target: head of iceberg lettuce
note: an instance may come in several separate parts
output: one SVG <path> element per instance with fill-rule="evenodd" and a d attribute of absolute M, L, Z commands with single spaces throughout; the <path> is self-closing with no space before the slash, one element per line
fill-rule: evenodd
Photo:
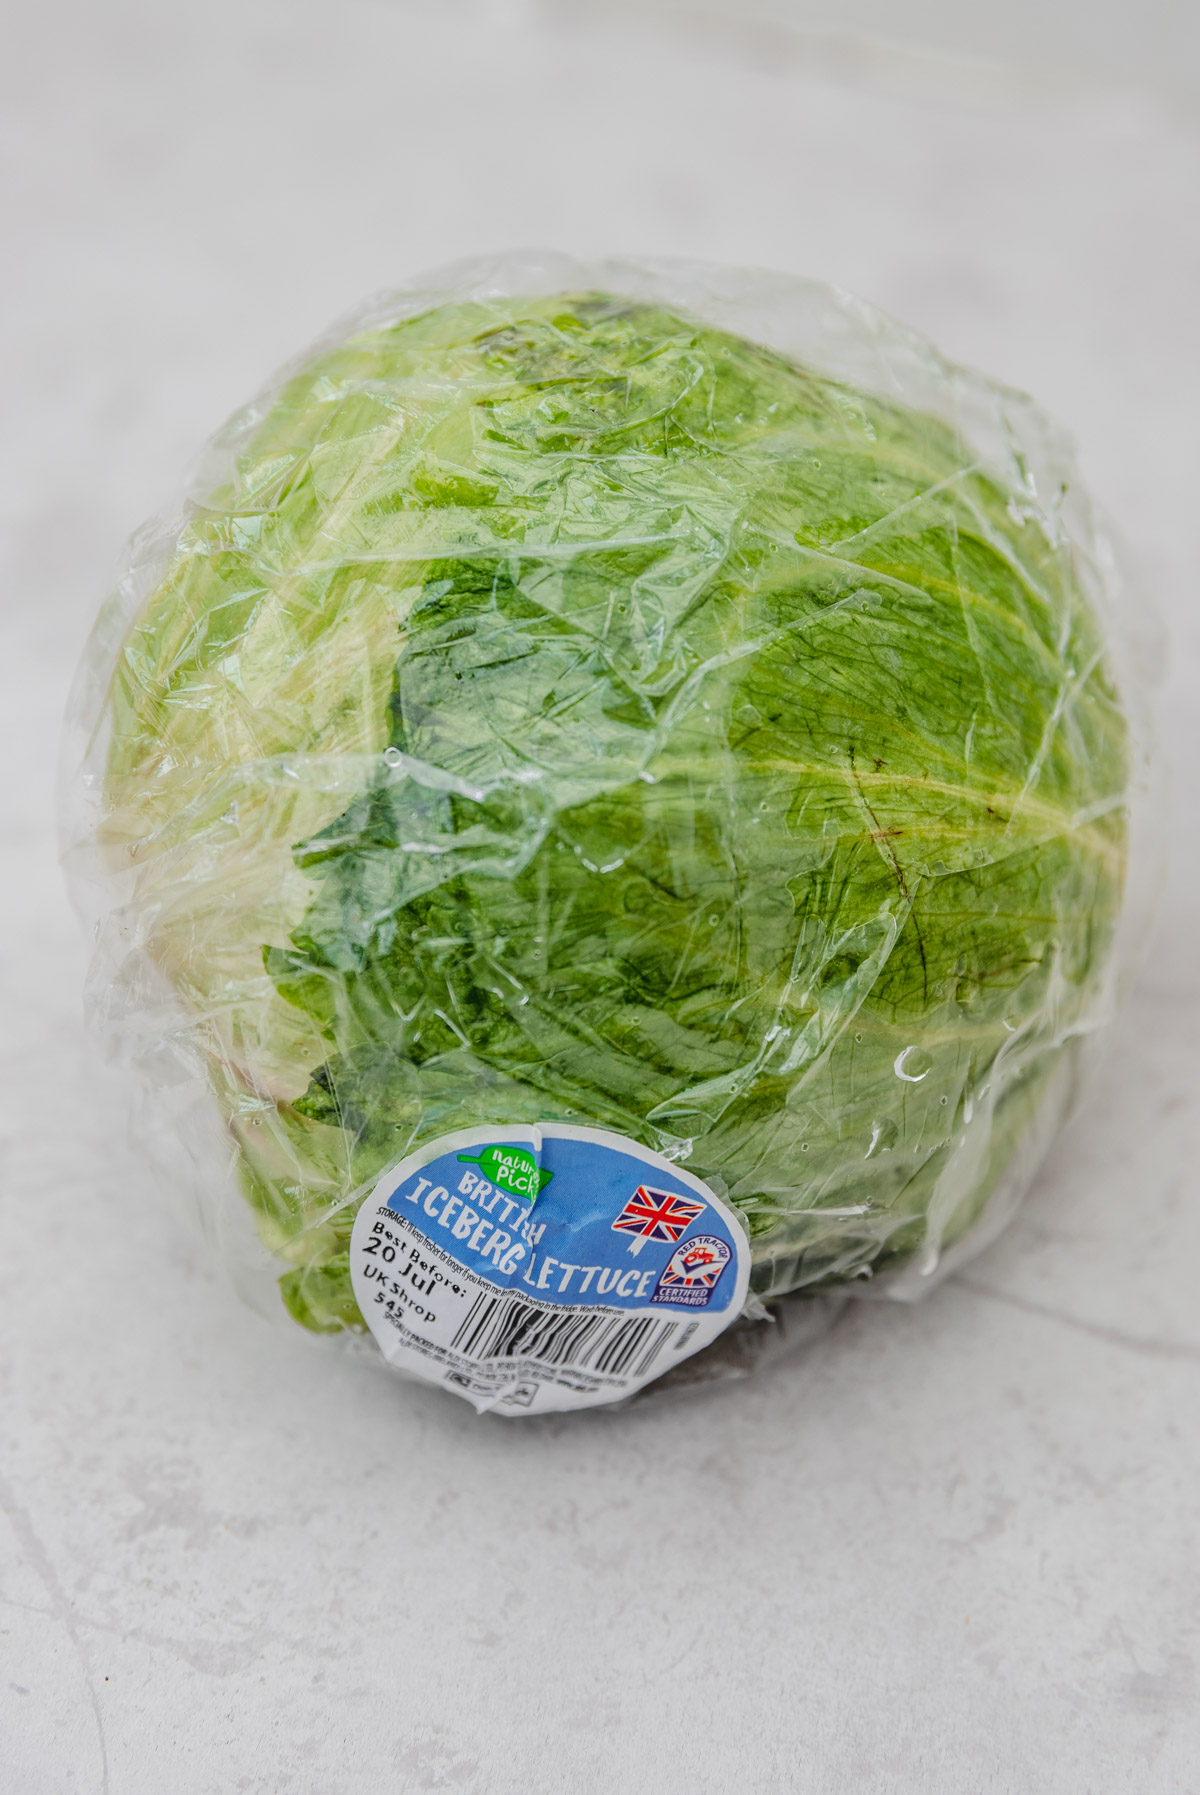
<path fill-rule="evenodd" d="M 828 1287 L 934 1260 L 973 1228 L 1062 1095 L 1077 1044 L 1101 1006 L 1123 890 L 1129 746 L 1100 624 L 1052 507 L 981 461 L 952 427 L 658 304 L 588 292 L 450 302 L 322 349 L 261 410 L 229 480 L 192 511 L 117 660 L 105 789 L 107 839 L 133 866 L 141 949 L 169 984 L 237 1142 L 242 1185 L 294 1316 L 319 1331 L 358 1325 L 345 1252 L 357 1201 L 382 1169 L 434 1136 L 481 1124 L 561 1120 L 612 1130 L 660 1150 L 727 1196 L 749 1226 L 759 1294 Z"/>

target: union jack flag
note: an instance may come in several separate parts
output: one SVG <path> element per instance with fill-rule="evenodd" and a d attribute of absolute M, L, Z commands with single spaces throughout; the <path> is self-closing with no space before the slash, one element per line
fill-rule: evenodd
<path fill-rule="evenodd" d="M 635 1235 L 629 1246 L 631 1254 L 637 1255 L 648 1240 L 674 1244 L 706 1207 L 704 1202 L 683 1198 L 674 1193 L 639 1186 L 612 1224 L 613 1230 Z"/>

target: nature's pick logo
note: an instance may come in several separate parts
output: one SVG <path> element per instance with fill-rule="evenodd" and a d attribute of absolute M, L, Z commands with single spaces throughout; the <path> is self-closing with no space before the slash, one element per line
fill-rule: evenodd
<path fill-rule="evenodd" d="M 483 1148 L 478 1155 L 457 1154 L 458 1161 L 480 1166 L 484 1176 L 498 1189 L 508 1194 L 524 1198 L 532 1204 L 555 1174 L 538 1165 L 532 1153 L 519 1146 L 493 1144 Z"/>

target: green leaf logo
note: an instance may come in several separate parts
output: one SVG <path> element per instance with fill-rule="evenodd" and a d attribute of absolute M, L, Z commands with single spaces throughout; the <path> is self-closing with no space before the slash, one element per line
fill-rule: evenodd
<path fill-rule="evenodd" d="M 521 1146 L 507 1145 L 487 1145 L 478 1155 L 458 1154 L 459 1161 L 479 1165 L 484 1176 L 498 1189 L 508 1194 L 524 1198 L 532 1205 L 541 1191 L 552 1179 L 553 1173 L 538 1165 L 532 1153 Z"/>

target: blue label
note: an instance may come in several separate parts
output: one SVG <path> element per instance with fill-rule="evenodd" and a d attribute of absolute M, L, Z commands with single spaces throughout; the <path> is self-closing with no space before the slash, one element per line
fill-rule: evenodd
<path fill-rule="evenodd" d="M 574 1306 L 644 1307 L 647 1303 L 722 1312 L 735 1300 L 737 1253 L 733 1229 L 699 1183 L 594 1138 L 557 1138 L 543 1128 L 540 1143 L 525 1129 L 443 1153 L 402 1179 L 386 1203 L 464 1267 L 494 1284 L 519 1286 L 540 1297 Z M 540 1189 L 526 1195 L 522 1168 L 505 1176 L 512 1149 L 529 1154 L 542 1176 Z M 698 1261 L 684 1269 L 691 1248 Z"/>
<path fill-rule="evenodd" d="M 354 1294 L 385 1357 L 402 1372 L 445 1387 L 483 1409 L 514 1415 L 575 1408 L 622 1399 L 711 1342 L 743 1309 L 749 1274 L 749 1240 L 738 1220 L 707 1185 L 650 1150 L 611 1133 L 564 1124 L 470 1130 L 432 1142 L 385 1175 L 356 1217 L 349 1251 Z"/>

